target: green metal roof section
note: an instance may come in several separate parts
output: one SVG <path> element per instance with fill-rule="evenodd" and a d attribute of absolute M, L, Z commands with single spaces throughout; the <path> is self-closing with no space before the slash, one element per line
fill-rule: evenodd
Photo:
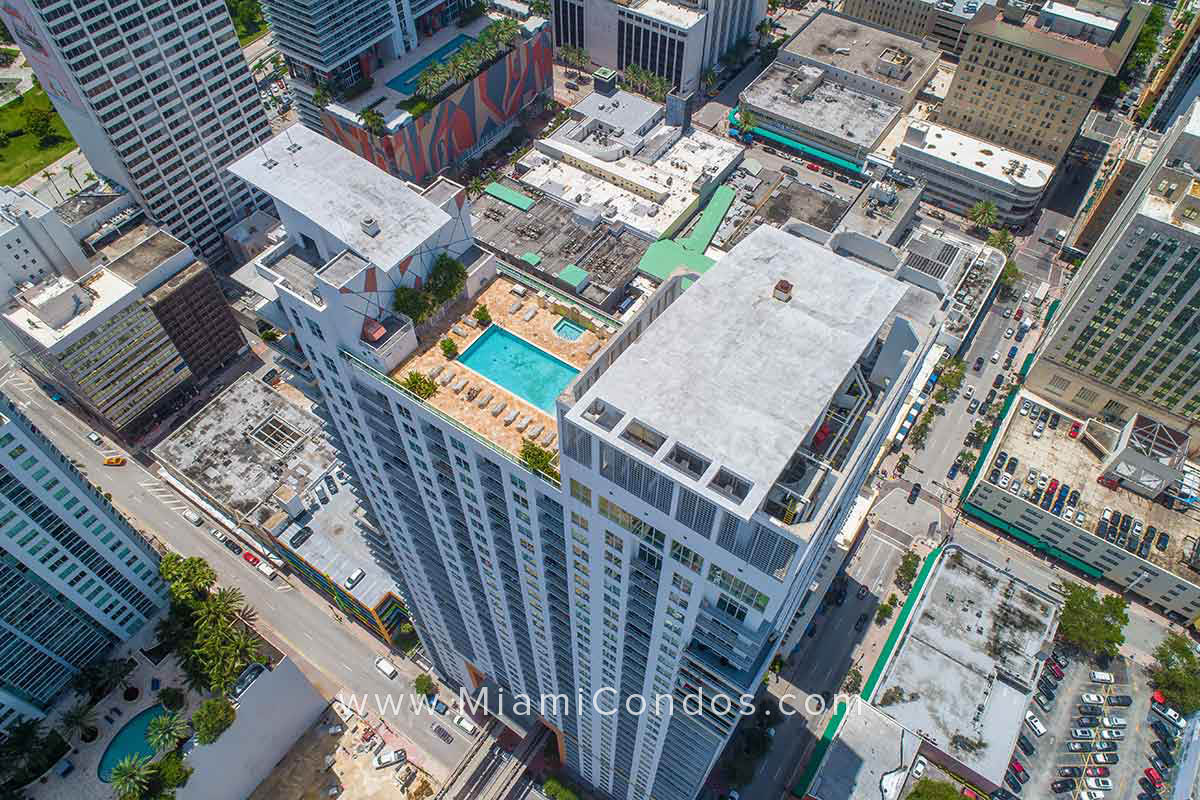
<path fill-rule="evenodd" d="M 523 211 L 527 211 L 534 206 L 534 200 L 523 194 L 497 182 L 491 182 L 485 189 L 486 193 Z"/>
<path fill-rule="evenodd" d="M 538 254 L 531 252 L 526 252 L 521 257 L 522 260 L 534 266 L 538 266 L 542 259 Z"/>
<path fill-rule="evenodd" d="M 706 251 L 734 200 L 736 195 L 731 187 L 721 185 L 716 189 L 703 211 L 699 220 L 688 237 L 676 240 L 684 249 L 695 253 L 702 254 Z"/>
<path fill-rule="evenodd" d="M 583 269 L 574 264 L 570 264 L 558 273 L 557 277 L 575 289 L 578 289 L 589 277 L 588 273 Z"/>
<path fill-rule="evenodd" d="M 1050 304 L 1048 308 L 1044 322 L 1044 327 L 1050 324 L 1057 312 L 1061 304 L 1061 299 L 1055 299 Z"/>
<path fill-rule="evenodd" d="M 702 274 L 714 264 L 713 260 L 699 253 L 688 250 L 675 241 L 664 239 L 651 244 L 639 263 L 639 271 L 660 282 L 664 281 L 678 268 L 684 268 Z"/>
<path fill-rule="evenodd" d="M 1035 353 L 1029 353 L 1025 358 L 1019 372 L 1019 376 L 1023 380 L 1027 377 L 1035 358 Z"/>
<path fill-rule="evenodd" d="M 857 174 L 861 174 L 862 166 L 853 162 L 820 149 L 797 141 L 791 138 L 757 126 L 750 129 L 751 133 L 783 145 L 820 160 Z M 732 126 L 737 127 L 736 113 L 738 109 L 734 108 L 729 111 L 729 121 Z"/>
<path fill-rule="evenodd" d="M 1095 567 L 1068 553 L 1057 548 L 1036 536 L 1026 532 L 1006 521 L 977 506 L 970 502 L 965 502 L 962 507 L 966 513 L 999 529 L 1019 540 L 1066 563 L 1070 566 L 1094 578 L 1103 578 L 1103 572 Z"/>

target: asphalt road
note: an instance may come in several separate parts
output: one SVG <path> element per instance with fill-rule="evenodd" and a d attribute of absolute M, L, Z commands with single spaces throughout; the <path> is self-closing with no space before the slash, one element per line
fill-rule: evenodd
<path fill-rule="evenodd" d="M 281 577 L 271 582 L 206 533 L 219 524 L 206 515 L 200 528 L 187 523 L 179 513 L 189 508 L 204 514 L 125 453 L 107 442 L 100 449 L 85 438 L 89 429 L 66 408 L 53 402 L 21 371 L 7 370 L 0 379 L 0 390 L 17 402 L 66 456 L 76 461 L 87 478 L 113 495 L 112 502 L 130 517 L 134 525 L 163 541 L 171 549 L 188 556 L 201 556 L 212 565 L 222 585 L 238 587 L 258 613 L 258 627 L 268 631 L 273 643 L 303 666 L 320 691 L 331 698 L 341 692 L 368 698 L 366 710 L 379 715 L 444 768 L 457 764 L 470 743 L 466 736 L 457 734 L 448 746 L 431 733 L 428 715 L 411 713 L 408 697 L 412 678 L 421 672 L 415 665 L 395 655 L 349 622 L 337 622 L 329 606 L 297 582 L 295 588 Z M 378 655 L 388 655 L 402 673 L 390 681 L 373 667 Z M 108 455 L 126 455 L 126 466 L 104 467 L 102 461 Z"/>

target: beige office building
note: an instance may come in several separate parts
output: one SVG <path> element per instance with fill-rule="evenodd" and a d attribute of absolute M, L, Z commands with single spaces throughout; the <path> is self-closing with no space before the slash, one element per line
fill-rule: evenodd
<path fill-rule="evenodd" d="M 1135 5 L 1127 11 L 1122 7 L 1097 6 L 1086 9 L 1049 1 L 1037 12 L 1011 5 L 1000 11 L 985 6 L 967 26 L 968 36 L 959 67 L 938 117 L 937 122 L 1055 165 L 1061 162 L 1106 79 L 1119 72 L 1148 13 L 1149 6 Z"/>
<path fill-rule="evenodd" d="M 840 9 L 841 13 L 853 17 L 915 37 L 934 39 L 942 51 L 960 56 L 967 39 L 966 26 L 981 8 L 995 12 L 995 0 L 845 0 Z"/>

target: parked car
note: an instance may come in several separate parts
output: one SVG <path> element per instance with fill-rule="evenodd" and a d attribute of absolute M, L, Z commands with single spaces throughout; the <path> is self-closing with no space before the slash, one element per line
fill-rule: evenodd
<path fill-rule="evenodd" d="M 1099 764 L 1106 764 L 1111 765 L 1119 763 L 1119 756 L 1115 753 L 1097 753 L 1092 756 L 1092 762 Z"/>
<path fill-rule="evenodd" d="M 190 509 L 186 509 L 180 513 L 185 519 L 192 524 L 197 526 L 201 525 L 203 521 L 200 515 L 196 512 Z"/>
<path fill-rule="evenodd" d="M 1111 695 L 1105 699 L 1109 706 L 1127 707 L 1132 705 L 1132 697 L 1128 695 Z"/>
<path fill-rule="evenodd" d="M 111 456 L 104 458 L 103 463 L 106 466 L 121 466 L 126 464 L 126 460 L 124 457 L 116 456 Z"/>
<path fill-rule="evenodd" d="M 241 556 L 243 548 L 231 538 L 227 538 L 223 543 L 226 548 L 235 555 Z"/>
<path fill-rule="evenodd" d="M 864 630 L 869 619 L 868 613 L 862 613 L 858 618 L 854 626 L 856 631 L 860 632 Z"/>
<path fill-rule="evenodd" d="M 1073 791 L 1076 785 L 1076 780 L 1061 779 L 1051 782 L 1051 788 L 1052 792 L 1059 794 Z"/>
<path fill-rule="evenodd" d="M 102 446 L 103 442 L 102 437 L 98 434 L 94 432 L 89 432 L 87 435 L 88 442 L 89 441 L 96 446 Z"/>
<path fill-rule="evenodd" d="M 1058 767 L 1057 774 L 1061 777 L 1071 777 L 1073 778 L 1082 777 L 1083 773 L 1082 768 L 1071 766 Z"/>
<path fill-rule="evenodd" d="M 298 548 L 312 536 L 314 530 L 310 527 L 304 526 L 289 539 L 289 545 L 293 548 Z"/>
<path fill-rule="evenodd" d="M 395 678 L 398 673 L 397 668 L 386 658 L 381 656 L 376 658 L 374 663 L 377 670 L 390 680 Z"/>
<path fill-rule="evenodd" d="M 252 552 L 247 551 L 242 554 L 242 558 L 249 564 L 255 568 L 260 563 L 260 559 Z"/>
<path fill-rule="evenodd" d="M 921 492 L 921 483 L 915 483 L 910 491 L 907 501 L 909 505 L 915 504 Z"/>

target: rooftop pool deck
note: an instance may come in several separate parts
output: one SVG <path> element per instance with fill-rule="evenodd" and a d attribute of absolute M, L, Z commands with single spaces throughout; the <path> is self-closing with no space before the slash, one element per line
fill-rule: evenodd
<path fill-rule="evenodd" d="M 446 63 L 467 43 L 474 41 L 473 37 L 462 33 L 433 52 L 420 59 L 416 64 L 385 82 L 388 87 L 402 94 L 411 96 L 416 93 L 418 77 L 428 66 L 435 62 Z"/>
<path fill-rule="evenodd" d="M 501 274 L 473 299 L 460 301 L 435 331 L 425 335 L 414 353 L 390 373 L 390 378 L 401 382 L 411 370 L 427 375 L 440 366 L 437 394 L 428 401 L 430 405 L 496 445 L 518 455 L 524 439 L 540 425 L 537 442 L 557 450 L 557 424 L 552 400 L 547 410 L 539 406 L 537 398 L 527 398 L 532 380 L 526 374 L 505 376 L 505 370 L 521 369 L 521 359 L 492 361 L 486 376 L 458 360 L 467 354 L 469 363 L 481 363 L 467 351 L 490 329 L 470 326 L 464 321 L 480 303 L 487 306 L 494 325 L 503 329 L 487 335 L 490 340 L 519 338 L 543 353 L 529 352 L 532 370 L 558 360 L 554 382 L 567 378 L 562 388 L 574 377 L 566 368 L 583 372 L 603 342 L 592 330 L 586 330 L 574 341 L 566 340 L 554 328 L 564 318 L 553 310 L 554 302 L 541 299 L 531 286 L 523 298 L 512 292 L 518 283 Z M 452 361 L 445 358 L 439 343 L 447 337 L 456 343 L 460 356 Z M 494 407 L 502 401 L 506 407 L 498 414 L 493 416 Z M 517 428 L 526 416 L 531 420 L 523 431 Z M 492 399 L 481 409 L 478 403 L 490 394 Z M 531 319 L 524 319 L 532 308 L 537 312 Z M 520 303 L 519 310 L 509 313 L 515 303 Z M 443 380 L 452 372 L 454 377 L 443 385 Z M 514 409 L 518 415 L 506 424 Z"/>

